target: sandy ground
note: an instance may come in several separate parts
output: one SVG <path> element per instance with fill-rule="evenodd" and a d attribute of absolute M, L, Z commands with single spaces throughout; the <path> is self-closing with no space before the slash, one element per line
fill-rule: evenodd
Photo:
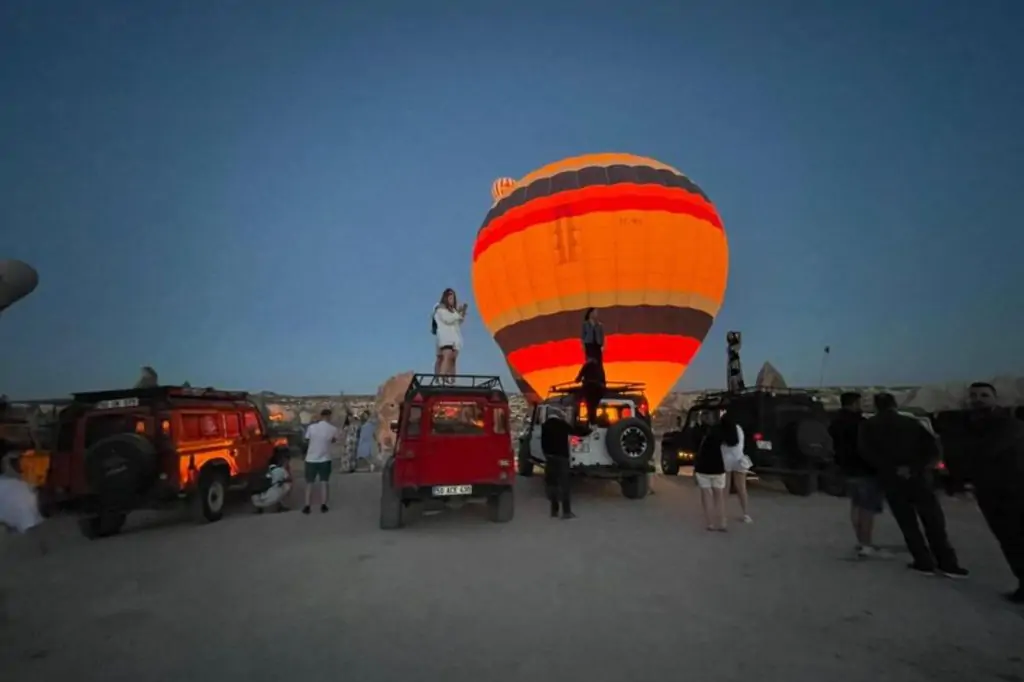
<path fill-rule="evenodd" d="M 516 520 L 506 525 L 490 524 L 476 505 L 427 517 L 399 532 L 377 530 L 378 476 L 370 473 L 335 477 L 333 509 L 327 514 L 251 515 L 241 506 L 218 524 L 197 526 L 174 514 L 138 514 L 120 537 L 90 543 L 79 537 L 71 519 L 54 519 L 45 530 L 52 553 L 36 558 L 15 536 L 0 539 L 1 580 L 13 587 L 8 625 L 0 626 L 0 666 L 4 679 L 91 681 L 349 679 L 369 682 L 403 680 L 567 680 L 588 682 L 673 679 L 943 682 L 949 680 L 1024 680 L 1024 611 L 1003 603 L 998 594 L 1011 586 L 1011 577 L 974 507 L 953 501 L 947 505 L 951 535 L 973 577 L 961 582 L 910 574 L 903 555 L 889 561 L 852 561 L 845 501 L 820 495 L 801 500 L 765 486 L 753 493 L 754 524 L 716 535 L 703 531 L 695 489 L 690 478 L 655 478 L 656 495 L 640 502 L 623 499 L 616 485 L 587 481 L 576 489 L 578 520 L 549 520 L 539 479 L 519 479 Z M 878 532 L 881 543 L 898 545 L 898 532 L 887 516 Z"/>

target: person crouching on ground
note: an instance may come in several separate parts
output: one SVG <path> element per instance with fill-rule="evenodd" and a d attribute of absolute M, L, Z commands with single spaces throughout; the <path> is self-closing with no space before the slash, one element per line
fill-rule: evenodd
<path fill-rule="evenodd" d="M 854 392 L 843 392 L 840 397 L 841 409 L 830 422 L 829 431 L 834 444 L 836 463 L 846 479 L 850 504 L 851 521 L 856 541 L 855 553 L 862 558 L 878 555 L 881 551 L 873 542 L 873 532 L 875 517 L 884 511 L 884 494 L 877 479 L 875 470 L 862 458 L 858 448 L 860 430 L 864 422 L 861 394 Z"/>
<path fill-rule="evenodd" d="M 550 503 L 550 513 L 552 518 L 558 517 L 560 512 L 563 519 L 576 518 L 571 506 L 570 473 L 571 461 L 570 440 L 573 435 L 586 435 L 590 429 L 574 427 L 570 424 L 568 415 L 560 409 L 550 406 L 547 412 L 547 416 L 541 427 L 541 447 L 545 461 L 545 469 L 544 473 L 546 493 Z"/>
<path fill-rule="evenodd" d="M 938 572 L 949 577 L 960 578 L 968 576 L 969 572 L 960 566 L 955 551 L 949 542 L 943 510 L 935 494 L 930 474 L 939 457 L 938 446 L 933 435 L 914 418 L 899 414 L 895 397 L 887 392 L 875 395 L 876 416 L 865 421 L 860 430 L 858 447 L 862 457 L 876 471 L 893 517 L 897 522 L 914 561 L 907 567 L 923 574 L 932 575 Z"/>
<path fill-rule="evenodd" d="M 461 324 L 465 321 L 468 304 L 458 305 L 457 297 L 453 289 L 448 288 L 444 291 L 439 302 L 434 308 L 432 320 L 432 332 L 436 338 L 436 348 L 435 375 L 447 377 L 457 373 L 457 358 L 462 346 Z"/>
<path fill-rule="evenodd" d="M 749 508 L 749 502 L 747 486 L 747 478 L 748 472 L 752 465 L 750 458 L 744 453 L 745 441 L 745 435 L 743 429 L 733 418 L 729 412 L 725 412 L 720 418 L 718 427 L 722 440 L 720 445 L 726 476 L 726 484 L 732 483 L 735 488 L 740 505 L 742 514 L 739 520 L 745 523 L 752 523 L 752 519 L 748 512 Z"/>
<path fill-rule="evenodd" d="M 694 463 L 694 475 L 699 488 L 703 513 L 707 531 L 727 531 L 725 504 L 725 490 L 727 482 L 727 476 L 722 449 L 723 441 L 721 428 L 712 424 L 713 418 L 711 412 L 703 412 L 700 419 L 707 428 L 706 434 L 697 450 Z"/>
<path fill-rule="evenodd" d="M 606 381 L 604 369 L 600 361 L 592 357 L 588 357 L 578 373 L 576 379 L 581 385 L 585 404 L 587 408 L 587 419 L 590 426 L 595 426 L 597 412 L 606 390 Z"/>
<path fill-rule="evenodd" d="M 581 341 L 583 346 L 585 357 L 589 360 L 595 360 L 598 364 L 603 365 L 603 349 L 605 341 L 603 326 L 599 320 L 597 310 L 592 307 L 586 310 L 583 322 L 581 334 Z"/>
<path fill-rule="evenodd" d="M 273 455 L 267 474 L 270 486 L 265 491 L 252 495 L 251 500 L 258 513 L 262 513 L 267 508 L 275 507 L 278 512 L 287 510 L 283 503 L 291 490 L 291 477 L 286 466 L 286 455 L 280 451 Z"/>
<path fill-rule="evenodd" d="M 339 430 L 329 422 L 332 414 L 331 409 L 323 409 L 320 414 L 320 420 L 310 425 L 306 430 L 307 450 L 305 458 L 305 478 L 306 482 L 305 501 L 302 513 L 309 515 L 310 511 L 313 489 L 318 481 L 319 485 L 321 504 L 320 508 L 322 513 L 326 513 L 329 508 L 329 482 L 332 468 L 331 453 L 331 445 L 336 442 L 339 436 Z"/>
<path fill-rule="evenodd" d="M 987 382 L 976 382 L 969 387 L 971 455 L 963 464 L 967 469 L 963 478 L 973 483 L 976 500 L 986 522 L 999 544 L 1007 562 L 1018 583 L 1017 590 L 1006 595 L 1012 603 L 1024 604 L 1024 422 L 997 408 L 997 390 Z"/>

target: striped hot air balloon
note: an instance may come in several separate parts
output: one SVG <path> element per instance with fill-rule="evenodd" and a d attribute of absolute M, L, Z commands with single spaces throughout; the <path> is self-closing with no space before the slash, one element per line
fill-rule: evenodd
<path fill-rule="evenodd" d="M 512 192 L 515 187 L 516 183 L 514 179 L 506 177 L 502 177 L 495 180 L 492 184 L 491 191 L 492 197 L 495 203 L 499 201 Z"/>
<path fill-rule="evenodd" d="M 518 389 L 528 403 L 534 405 L 541 401 L 541 397 L 533 388 L 512 365 L 508 363 L 509 370 Z"/>
<path fill-rule="evenodd" d="M 653 159 L 626 154 L 597 154 L 570 158 L 543 167 L 519 180 L 514 191 L 494 204 L 479 231 L 474 248 L 472 273 L 477 309 L 512 367 L 544 398 L 552 384 L 573 380 L 584 358 L 580 336 L 585 310 L 596 307 L 606 335 L 604 359 L 608 381 L 644 381 L 652 407 L 656 407 L 679 379 L 703 341 L 724 298 L 728 269 L 728 245 L 720 216 L 703 191 L 679 171 Z"/>

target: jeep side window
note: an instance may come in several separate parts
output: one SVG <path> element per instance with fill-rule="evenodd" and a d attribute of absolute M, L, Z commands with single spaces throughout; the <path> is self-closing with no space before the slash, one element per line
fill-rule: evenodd
<path fill-rule="evenodd" d="M 229 438 L 237 438 L 241 433 L 241 419 L 238 413 L 226 413 L 224 416 L 225 432 L 225 436 Z"/>
<path fill-rule="evenodd" d="M 220 415 L 212 415 L 209 414 L 200 416 L 200 427 L 202 438 L 216 438 L 222 435 L 222 425 Z"/>
<path fill-rule="evenodd" d="M 508 429 L 507 417 L 506 410 L 502 407 L 497 407 L 492 410 L 494 427 L 493 429 L 495 434 L 502 434 L 507 433 Z"/>
<path fill-rule="evenodd" d="M 413 405 L 408 410 L 407 424 L 405 430 L 406 435 L 413 437 L 419 436 L 421 431 L 422 411 L 422 407 L 419 405 Z"/>
<path fill-rule="evenodd" d="M 533 420 L 532 420 L 535 425 L 540 425 L 542 421 L 541 417 L 542 411 L 542 407 L 538 405 L 534 409 L 533 416 Z"/>
<path fill-rule="evenodd" d="M 248 410 L 244 412 L 244 424 L 245 432 L 250 435 L 260 436 L 263 434 L 258 414 L 254 411 Z"/>

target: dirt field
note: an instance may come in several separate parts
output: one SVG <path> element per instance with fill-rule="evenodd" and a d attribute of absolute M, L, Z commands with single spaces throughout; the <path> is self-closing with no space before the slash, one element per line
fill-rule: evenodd
<path fill-rule="evenodd" d="M 52 521 L 45 530 L 52 553 L 37 559 L 14 537 L 0 538 L 1 578 L 10 591 L 10 621 L 0 628 L 0 668 L 7 680 L 165 681 L 352 679 L 362 682 L 450 680 L 616 682 L 639 680 L 783 680 L 880 682 L 1024 680 L 1024 611 L 1003 603 L 999 596 L 1012 580 L 976 510 L 962 503 L 947 504 L 952 539 L 974 576 L 964 583 L 909 574 L 902 555 L 891 561 L 852 561 L 845 501 L 819 495 L 801 500 L 764 486 L 753 495 L 754 524 L 721 535 L 704 532 L 691 478 L 656 478 L 654 496 L 640 502 L 623 499 L 614 484 L 587 483 L 576 488 L 578 520 L 549 520 L 538 479 L 519 480 L 517 518 L 509 525 L 490 525 L 478 506 L 428 517 L 397 533 L 377 530 L 377 475 L 336 476 L 332 512 L 254 516 L 241 507 L 217 525 L 195 526 L 173 514 L 139 514 L 122 536 L 92 543 L 80 538 L 70 518 Z M 878 540 L 897 546 L 899 535 L 887 516 Z"/>

